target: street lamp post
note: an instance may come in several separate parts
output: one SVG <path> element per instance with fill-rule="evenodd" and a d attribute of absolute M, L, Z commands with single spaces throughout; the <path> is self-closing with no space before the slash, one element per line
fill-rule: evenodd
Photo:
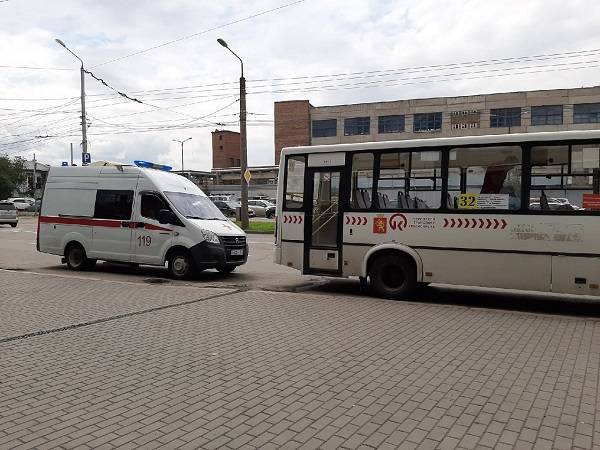
<path fill-rule="evenodd" d="M 220 38 L 216 40 L 220 45 L 229 50 L 241 63 L 240 90 L 240 173 L 241 195 L 241 227 L 245 230 L 249 228 L 248 211 L 248 184 L 245 178 L 245 174 L 247 170 L 247 147 L 246 124 L 246 94 L 245 81 L 243 67 L 243 61 L 234 51 L 229 48 L 227 43 L 222 39 Z"/>
<path fill-rule="evenodd" d="M 82 59 L 67 47 L 63 41 L 59 39 L 55 39 L 56 42 L 63 47 L 80 61 L 81 65 L 80 69 L 81 109 L 82 140 L 82 153 L 88 153 L 87 130 L 87 126 L 85 104 L 85 78 L 84 65 Z"/>
<path fill-rule="evenodd" d="M 188 138 L 183 140 L 177 140 L 173 139 L 174 142 L 177 142 L 181 144 L 181 169 L 182 175 L 183 177 L 184 165 L 184 143 L 193 138 L 191 137 Z"/>

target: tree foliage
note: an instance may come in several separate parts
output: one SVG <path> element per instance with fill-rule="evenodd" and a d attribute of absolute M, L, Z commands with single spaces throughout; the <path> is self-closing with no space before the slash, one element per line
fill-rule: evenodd
<path fill-rule="evenodd" d="M 25 169 L 25 161 L 19 157 L 10 158 L 6 155 L 0 155 L 0 200 L 11 197 L 18 186 L 24 182 L 26 178 Z"/>

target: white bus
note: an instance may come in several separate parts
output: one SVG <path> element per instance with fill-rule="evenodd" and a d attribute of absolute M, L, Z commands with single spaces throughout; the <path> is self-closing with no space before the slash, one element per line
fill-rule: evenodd
<path fill-rule="evenodd" d="M 284 148 L 282 152 L 279 173 L 275 262 L 311 274 L 344 277 L 360 276 L 361 282 L 370 284 L 377 295 L 388 298 L 403 297 L 421 283 L 439 283 L 577 294 L 600 295 L 600 131 L 569 131 L 487 136 L 443 138 Z"/>

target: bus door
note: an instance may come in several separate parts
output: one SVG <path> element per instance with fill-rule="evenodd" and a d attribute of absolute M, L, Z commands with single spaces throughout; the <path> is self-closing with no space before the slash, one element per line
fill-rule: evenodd
<path fill-rule="evenodd" d="M 341 167 L 320 167 L 312 168 L 308 167 L 305 191 L 307 195 L 306 208 L 304 266 L 306 272 L 311 273 L 338 275 L 341 271 L 341 221 L 339 204 L 340 196 L 340 189 Z"/>

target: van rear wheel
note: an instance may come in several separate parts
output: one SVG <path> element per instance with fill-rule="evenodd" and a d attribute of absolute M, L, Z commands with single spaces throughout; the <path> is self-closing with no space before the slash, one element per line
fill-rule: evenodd
<path fill-rule="evenodd" d="M 376 258 L 370 268 L 369 275 L 373 289 L 378 296 L 383 298 L 394 299 L 403 297 L 408 295 L 414 291 L 417 285 L 415 264 L 407 258 L 399 254 L 385 254 Z"/>
<path fill-rule="evenodd" d="M 95 264 L 96 260 L 90 260 L 87 258 L 85 250 L 81 244 L 77 243 L 73 243 L 68 245 L 65 251 L 65 258 L 67 266 L 70 270 L 78 271 L 82 271 L 90 268 Z"/>

